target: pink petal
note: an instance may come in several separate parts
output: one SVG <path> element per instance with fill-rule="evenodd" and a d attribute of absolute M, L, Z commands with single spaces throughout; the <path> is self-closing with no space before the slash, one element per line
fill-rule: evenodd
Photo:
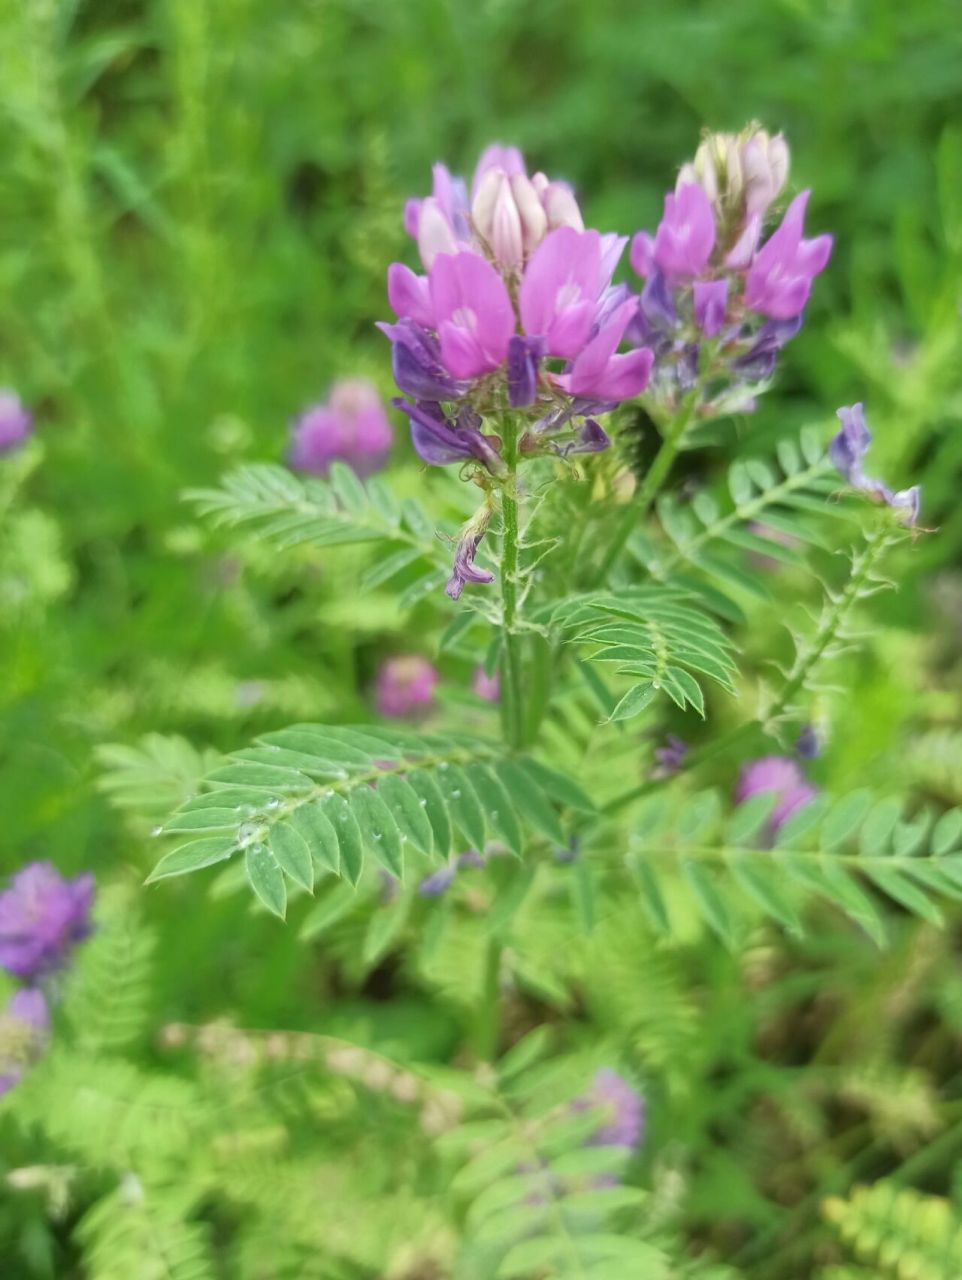
<path fill-rule="evenodd" d="M 546 336 L 549 353 L 557 357 L 572 358 L 578 354 L 584 346 L 589 336 L 596 312 L 596 304 L 589 301 L 583 301 L 560 312 L 550 325 Z"/>
<path fill-rule="evenodd" d="M 434 328 L 434 312 L 431 302 L 428 279 L 417 275 L 404 265 L 399 263 L 392 263 L 388 270 L 387 285 L 388 299 L 392 308 L 399 317 L 406 317 L 427 328 Z"/>
<path fill-rule="evenodd" d="M 442 363 L 450 374 L 457 378 L 471 378 L 476 377 L 493 367 L 488 361 L 475 335 L 468 330 L 457 326 L 448 321 L 442 321 L 438 330 Z"/>

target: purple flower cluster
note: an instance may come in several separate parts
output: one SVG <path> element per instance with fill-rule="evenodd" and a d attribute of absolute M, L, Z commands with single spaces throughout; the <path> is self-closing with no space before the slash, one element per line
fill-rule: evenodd
<path fill-rule="evenodd" d="M 431 197 L 407 202 L 404 224 L 417 243 L 425 275 L 419 275 L 397 262 L 388 271 L 388 299 L 399 320 L 380 326 L 392 342 L 393 371 L 399 388 L 412 399 L 394 402 L 410 417 L 414 447 L 428 464 L 476 463 L 495 476 L 501 471 L 500 439 L 481 430 L 485 416 L 510 408 L 528 410 L 529 424 L 521 445 L 525 453 L 597 451 L 609 441 L 592 417 L 641 392 L 647 383 L 653 356 L 646 349 L 617 353 L 636 308 L 627 286 L 611 286 L 612 275 L 628 240 L 586 228 L 571 188 L 540 173 L 529 176 L 519 150 L 495 145 L 485 151 L 474 174 L 470 201 L 466 184 L 436 164 Z"/>
<path fill-rule="evenodd" d="M 811 802 L 817 794 L 817 790 L 806 779 L 798 763 L 790 757 L 770 755 L 752 761 L 743 766 L 735 790 L 734 797 L 737 803 L 742 803 L 758 793 L 773 792 L 777 799 L 767 821 L 767 833 L 772 838 L 784 823 L 802 806 Z"/>
<path fill-rule="evenodd" d="M 873 436 L 866 423 L 862 402 L 849 407 L 842 407 L 836 413 L 843 426 L 830 444 L 829 452 L 832 461 L 849 484 L 873 501 L 906 513 L 904 518 L 906 525 L 915 525 L 920 511 L 921 489 L 918 485 L 894 492 L 885 484 L 866 475 L 863 463 Z"/>
<path fill-rule="evenodd" d="M 0 967 L 31 984 L 55 972 L 63 966 L 75 944 L 88 936 L 90 929 L 90 913 L 94 892 L 94 879 L 89 873 L 70 880 L 64 879 L 53 865 L 43 860 L 27 865 L 13 877 L 9 888 L 0 895 Z"/>
<path fill-rule="evenodd" d="M 23 442 L 33 429 L 33 419 L 31 413 L 26 409 L 18 395 L 11 390 L 0 388 L 0 454 L 10 451 Z"/>
<path fill-rule="evenodd" d="M 17 1084 L 27 1066 L 42 1048 L 50 1026 L 47 1000 L 37 984 L 59 971 L 67 962 L 75 945 L 91 933 L 90 914 L 94 891 L 93 877 L 85 874 L 68 881 L 48 862 L 31 862 L 13 877 L 9 888 L 0 893 L 0 966 L 27 984 L 12 996 L 4 1013 L 0 1015 L 0 1095 Z"/>
<path fill-rule="evenodd" d="M 435 689 L 440 679 L 438 671 L 427 659 L 414 655 L 399 655 L 386 660 L 379 669 L 375 684 L 375 699 L 378 711 L 381 715 L 391 718 L 401 718 L 425 713 L 433 705 Z"/>
<path fill-rule="evenodd" d="M 384 406 L 375 387 L 364 379 L 345 379 L 334 384 L 326 402 L 311 406 L 294 422 L 289 452 L 289 464 L 296 469 L 315 474 L 326 474 L 335 459 L 347 463 L 360 475 L 364 476 L 379 470 L 387 460 L 393 438 L 393 431 Z"/>
<path fill-rule="evenodd" d="M 653 236 L 643 230 L 634 236 L 629 255 L 633 269 L 645 281 L 631 335 L 656 353 L 652 390 L 670 409 L 696 386 L 700 388 L 700 412 L 706 416 L 753 407 L 753 387 L 772 376 L 780 348 L 799 331 L 814 279 L 825 267 L 832 251 L 832 236 L 803 237 L 805 214 L 810 192 L 804 191 L 792 200 L 779 226 L 763 241 L 766 215 L 787 180 L 789 156 L 784 139 L 752 126 L 740 135 L 712 134 L 703 139 L 693 162 L 682 166 L 674 193 L 666 194 L 663 217 Z"/>

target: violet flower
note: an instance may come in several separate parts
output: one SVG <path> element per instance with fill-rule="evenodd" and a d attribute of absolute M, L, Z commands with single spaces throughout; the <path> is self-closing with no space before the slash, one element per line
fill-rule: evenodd
<path fill-rule="evenodd" d="M 895 492 L 881 482 L 866 475 L 863 463 L 873 436 L 865 420 L 862 402 L 849 407 L 842 407 L 836 413 L 843 426 L 830 444 L 829 453 L 831 460 L 848 483 L 873 501 L 907 512 L 906 523 L 911 526 L 916 523 L 920 511 L 921 489 L 918 485 Z"/>
<path fill-rule="evenodd" d="M 0 1096 L 6 1093 L 19 1082 L 30 1063 L 41 1051 L 48 1037 L 50 1022 L 49 1011 L 44 995 L 36 988 L 24 988 L 14 993 L 0 1017 Z"/>
<path fill-rule="evenodd" d="M 589 1105 L 604 1107 L 610 1115 L 607 1123 L 597 1130 L 592 1139 L 592 1145 L 621 1146 L 633 1151 L 643 1139 L 645 1124 L 645 1103 L 642 1097 L 625 1078 L 609 1068 L 602 1068 L 596 1073 L 588 1097 Z"/>
<path fill-rule="evenodd" d="M 804 309 L 810 295 L 813 280 L 826 266 L 832 251 L 833 239 L 831 235 L 821 235 L 809 240 L 803 239 L 804 217 L 811 191 L 805 190 L 791 202 L 780 226 L 756 254 L 747 274 L 744 301 L 749 309 L 776 319 L 787 320 L 798 316 Z"/>
<path fill-rule="evenodd" d="M 438 671 L 427 659 L 413 655 L 402 655 L 386 660 L 379 669 L 375 684 L 375 698 L 378 711 L 381 715 L 391 718 L 401 718 L 426 712 L 433 705 L 435 689 L 440 679 Z"/>
<path fill-rule="evenodd" d="M 504 465 L 499 453 L 500 442 L 497 437 L 483 435 L 476 424 L 481 421 L 470 410 L 461 409 L 457 422 L 451 422 L 437 403 L 426 401 L 412 405 L 397 397 L 391 404 L 410 418 L 412 442 L 417 453 L 428 465 L 446 465 L 474 460 L 480 462 L 494 475 L 504 474 Z"/>
<path fill-rule="evenodd" d="M 423 897 L 439 897 L 451 887 L 458 872 L 466 868 L 479 868 L 484 866 L 484 858 L 477 850 L 467 850 L 450 863 L 427 876 L 418 885 L 418 894 Z"/>
<path fill-rule="evenodd" d="M 26 865 L 12 877 L 9 888 L 0 894 L 0 967 L 31 983 L 58 970 L 66 961 L 74 945 L 88 936 L 91 930 L 90 914 L 94 893 L 94 877 L 88 873 L 67 881 L 50 862 L 38 861 Z"/>
<path fill-rule="evenodd" d="M 680 769 L 689 750 L 688 744 L 677 735 L 669 734 L 665 740 L 664 744 L 655 749 L 654 754 L 656 765 L 656 776 L 664 778 L 672 775 Z"/>
<path fill-rule="evenodd" d="M 25 407 L 20 398 L 14 391 L 0 388 L 0 454 L 11 450 L 23 442 L 33 429 L 33 419 L 31 414 Z"/>
<path fill-rule="evenodd" d="M 361 379 L 347 379 L 335 383 L 326 402 L 311 407 L 300 416 L 294 425 L 289 453 L 289 464 L 300 471 L 325 475 L 334 460 L 346 461 L 360 476 L 368 475 L 380 469 L 386 462 L 393 439 L 393 430 L 377 390 L 371 383 Z"/>
<path fill-rule="evenodd" d="M 767 822 L 769 835 L 773 836 L 795 811 L 815 798 L 817 791 L 805 778 L 797 762 L 789 757 L 769 755 L 743 765 L 734 794 L 735 802 L 741 804 L 757 793 L 774 792 L 776 800 Z"/>
<path fill-rule="evenodd" d="M 725 325 L 729 284 L 727 277 L 718 280 L 704 281 L 696 281 L 693 286 L 693 306 L 695 323 L 707 337 L 715 337 Z"/>

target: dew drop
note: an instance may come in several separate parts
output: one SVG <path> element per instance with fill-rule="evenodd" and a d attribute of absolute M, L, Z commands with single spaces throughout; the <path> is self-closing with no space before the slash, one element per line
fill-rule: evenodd
<path fill-rule="evenodd" d="M 449 764 L 445 761 L 441 761 L 438 766 L 439 770 L 445 771 L 449 768 Z"/>
<path fill-rule="evenodd" d="M 267 800 L 265 807 L 268 810 L 276 810 L 280 805 L 280 800 L 276 797 L 272 797 Z"/>
<path fill-rule="evenodd" d="M 426 798 L 419 798 L 418 804 L 423 808 L 427 808 L 427 802 Z"/>
<path fill-rule="evenodd" d="M 458 787 L 451 790 L 451 796 L 455 799 L 459 799 L 461 796 L 461 791 Z"/>
<path fill-rule="evenodd" d="M 163 826 L 159 825 L 152 828 L 151 832 L 151 836 L 156 838 L 163 834 Z"/>
<path fill-rule="evenodd" d="M 238 814 L 243 818 L 250 818 L 255 812 L 254 807 L 249 805 L 243 805 L 238 808 Z"/>
<path fill-rule="evenodd" d="M 381 841 L 383 838 L 383 834 L 380 832 L 373 832 L 373 839 L 376 841 Z"/>

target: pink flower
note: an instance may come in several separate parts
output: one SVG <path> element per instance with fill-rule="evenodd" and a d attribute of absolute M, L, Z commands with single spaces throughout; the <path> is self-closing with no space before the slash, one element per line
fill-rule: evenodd
<path fill-rule="evenodd" d="M 555 381 L 572 396 L 602 403 L 616 402 L 629 399 L 639 394 L 647 384 L 654 358 L 651 349 L 641 348 L 621 355 L 615 354 L 629 324 L 638 310 L 635 300 L 631 299 L 617 308 L 604 328 L 593 337 L 574 359 L 567 373 L 556 376 Z"/>
<path fill-rule="evenodd" d="M 703 188 L 695 182 L 681 186 L 675 194 L 670 193 L 665 196 L 664 215 L 656 232 L 653 249 L 654 260 L 669 276 L 690 277 L 697 276 L 707 264 L 715 244 L 715 225 L 711 202 Z"/>
<path fill-rule="evenodd" d="M 802 236 L 806 207 L 811 192 L 805 190 L 792 201 L 779 227 L 757 253 L 748 271 L 744 298 L 746 306 L 759 313 L 778 319 L 790 319 L 800 314 L 808 301 L 814 277 L 824 269 L 831 255 L 833 240 L 830 235 L 822 235 L 806 241 Z"/>
<path fill-rule="evenodd" d="M 381 468 L 386 461 L 393 439 L 393 430 L 379 395 L 373 384 L 361 379 L 344 379 L 335 384 L 326 403 L 312 406 L 295 422 L 289 454 L 290 466 L 309 473 L 326 474 L 333 460 L 343 460 L 361 475 L 367 475 Z"/>
<path fill-rule="evenodd" d="M 498 674 L 488 676 L 483 666 L 478 666 L 475 670 L 472 682 L 472 689 L 476 696 L 488 702 L 497 702 L 500 697 L 500 680 Z"/>
<path fill-rule="evenodd" d="M 499 366 L 506 358 L 509 340 L 514 332 L 515 320 L 511 301 L 504 283 L 493 266 L 481 257 L 468 251 L 455 254 L 441 254 L 435 260 L 429 275 L 430 296 L 436 319 L 442 362 L 450 374 L 457 378 L 474 378 Z"/>
<path fill-rule="evenodd" d="M 379 713 L 387 717 L 398 718 L 426 711 L 433 703 L 435 689 L 441 676 L 428 660 L 418 656 L 406 655 L 387 659 L 379 669 L 375 686 L 376 705 Z"/>
<path fill-rule="evenodd" d="M 548 354 L 569 358 L 577 354 L 587 341 L 597 310 L 599 297 L 607 282 L 602 270 L 602 238 L 596 230 L 577 232 L 569 227 L 561 227 L 546 236 L 526 268 L 519 292 L 519 301 L 522 324 L 527 335 L 544 337 Z"/>
<path fill-rule="evenodd" d="M 33 425 L 32 415 L 24 406 L 19 396 L 13 391 L 0 388 L 0 454 L 18 446 L 30 433 Z"/>
<path fill-rule="evenodd" d="M 812 800 L 817 794 L 816 790 L 805 778 L 797 762 L 789 757 L 770 755 L 745 764 L 741 771 L 734 795 L 737 803 L 742 803 L 754 795 L 763 792 L 774 792 L 777 800 L 768 820 L 769 831 L 773 835 L 795 811 Z"/>

